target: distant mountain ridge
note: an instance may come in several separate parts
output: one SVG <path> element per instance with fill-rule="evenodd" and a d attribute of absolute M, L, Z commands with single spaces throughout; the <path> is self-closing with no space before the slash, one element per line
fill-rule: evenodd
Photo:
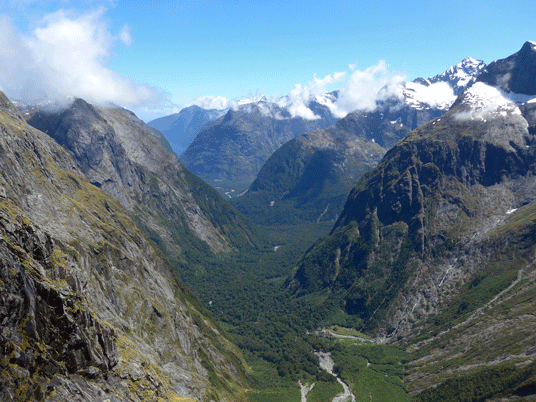
<path fill-rule="evenodd" d="M 159 118 L 146 123 L 162 133 L 170 143 L 173 150 L 179 157 L 193 141 L 195 137 L 206 124 L 215 121 L 224 114 L 227 110 L 205 109 L 195 105 L 193 105 L 182 109 L 177 113 Z"/>
<path fill-rule="evenodd" d="M 231 197 L 240 193 L 253 181 L 261 167 L 268 157 L 285 142 L 301 134 L 333 124 L 338 119 L 334 118 L 328 108 L 312 99 L 308 106 L 319 118 L 312 120 L 292 116 L 288 109 L 275 103 L 262 100 L 258 102 L 240 105 L 237 110 L 231 109 L 223 116 L 202 130 L 182 155 L 181 160 L 192 172 L 198 175 L 211 185 L 218 189 L 221 193 Z"/>
<path fill-rule="evenodd" d="M 232 203 L 242 212 L 260 224 L 285 224 L 306 221 L 336 220 L 343 207 L 349 192 L 362 175 L 376 166 L 388 149 L 414 129 L 431 120 L 442 115 L 454 100 L 454 93 L 473 83 L 486 64 L 467 57 L 460 63 L 441 74 L 426 80 L 418 79 L 414 82 L 400 84 L 398 95 L 378 102 L 375 110 L 353 112 L 326 129 L 314 131 L 291 140 L 275 151 L 262 167 L 256 179 L 245 193 L 233 199 Z M 422 94 L 431 84 L 443 83 L 450 91 L 444 99 L 436 97 L 430 100 L 430 95 Z"/>

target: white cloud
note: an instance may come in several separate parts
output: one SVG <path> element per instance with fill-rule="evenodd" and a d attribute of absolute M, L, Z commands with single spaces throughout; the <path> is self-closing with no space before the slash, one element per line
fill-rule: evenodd
<path fill-rule="evenodd" d="M 305 87 L 300 84 L 296 84 L 287 97 L 283 97 L 277 102 L 280 107 L 287 107 L 288 110 L 292 117 L 301 117 L 305 119 L 311 120 L 320 118 L 307 106 L 312 98 L 323 95 L 326 91 L 328 86 L 344 80 L 347 74 L 346 72 L 336 72 L 336 73 L 328 75 L 321 79 L 319 79 L 315 73 L 312 80 Z"/>
<path fill-rule="evenodd" d="M 138 84 L 113 72 L 107 65 L 116 39 L 111 33 L 103 17 L 103 10 L 80 15 L 62 10 L 46 15 L 29 35 L 24 35 L 15 29 L 8 17 L 0 17 L 0 84 L 10 97 L 30 101 L 39 100 L 45 97 L 61 101 L 70 96 L 80 97 L 90 102 L 99 104 L 111 102 L 127 106 L 132 106 L 156 101 L 161 96 L 155 89 L 146 85 Z M 124 26 L 118 38 L 127 44 L 131 39 L 128 26 Z"/>
<path fill-rule="evenodd" d="M 430 107 L 447 109 L 455 101 L 457 97 L 454 93 L 453 89 L 447 82 L 438 82 L 427 86 L 413 82 L 409 82 L 405 84 L 406 94 L 408 98 L 408 102 L 412 103 L 412 102 L 425 104 L 430 106 Z"/>
<path fill-rule="evenodd" d="M 392 95 L 397 95 L 399 85 L 404 81 L 404 77 L 399 75 L 394 74 L 388 70 L 388 65 L 383 61 L 379 61 L 377 65 L 371 66 L 364 70 L 354 70 L 340 91 L 338 99 L 334 102 L 328 105 L 333 115 L 341 118 L 351 112 L 358 110 L 373 110 L 376 106 L 376 101 L 383 99 Z"/>
<path fill-rule="evenodd" d="M 229 99 L 225 97 L 221 96 L 204 96 L 206 97 L 199 98 L 195 100 L 184 105 L 183 108 L 195 105 L 199 106 L 205 109 L 216 109 L 220 110 L 227 109 L 238 109 L 238 101 L 233 99 Z"/>
<path fill-rule="evenodd" d="M 350 112 L 358 110 L 373 110 L 376 106 L 376 102 L 392 96 L 400 97 L 400 86 L 404 81 L 404 77 L 390 72 L 387 65 L 383 60 L 364 70 L 356 70 L 354 65 L 350 65 L 351 75 L 346 72 L 336 72 L 319 79 L 316 73 L 307 85 L 297 84 L 292 89 L 287 96 L 280 97 L 274 96 L 264 97 L 267 102 L 273 102 L 282 108 L 286 108 L 292 117 L 299 117 L 310 120 L 321 118 L 313 112 L 308 106 L 311 100 L 315 100 L 329 108 L 334 116 L 341 118 Z M 257 102 L 263 96 L 259 94 L 251 95 L 239 100 L 230 99 L 220 96 L 206 96 L 193 101 L 182 107 L 186 107 L 194 104 L 207 109 L 236 109 L 250 103 Z M 337 84 L 343 84 L 339 92 L 338 100 L 325 96 L 329 87 Z M 260 107 L 260 111 L 277 118 L 282 118 L 275 114 L 272 109 L 267 107 Z"/>
<path fill-rule="evenodd" d="M 130 27 L 126 24 L 125 24 L 122 29 L 119 35 L 120 39 L 125 45 L 130 46 L 132 43 L 132 37 L 130 31 Z"/>
<path fill-rule="evenodd" d="M 400 96 L 400 86 L 404 81 L 405 77 L 390 72 L 387 64 L 380 60 L 377 64 L 362 71 L 356 69 L 355 65 L 349 65 L 350 72 L 338 72 L 328 75 L 321 79 L 314 75 L 312 80 L 306 85 L 296 84 L 287 97 L 283 97 L 277 102 L 280 107 L 286 107 L 292 117 L 300 117 L 311 120 L 320 118 L 308 107 L 310 101 L 314 99 L 329 108 L 334 116 L 341 118 L 356 110 L 374 110 L 377 100 L 383 100 L 391 96 Z M 338 83 L 342 83 L 338 98 L 334 100 L 324 96 L 329 86 Z"/>

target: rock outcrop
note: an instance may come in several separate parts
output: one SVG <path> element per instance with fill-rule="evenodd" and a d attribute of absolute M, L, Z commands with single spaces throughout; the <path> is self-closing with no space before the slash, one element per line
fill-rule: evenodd
<path fill-rule="evenodd" d="M 222 335 L 197 299 L 181 283 L 174 268 L 139 228 L 122 206 L 106 192 L 88 181 L 71 155 L 49 136 L 29 126 L 5 96 L 0 93 L 0 249 L 0 341 L 1 399 L 7 401 L 47 400 L 56 401 L 93 401 L 98 400 L 131 401 L 184 400 L 241 400 L 246 384 L 246 370 L 238 351 Z"/>

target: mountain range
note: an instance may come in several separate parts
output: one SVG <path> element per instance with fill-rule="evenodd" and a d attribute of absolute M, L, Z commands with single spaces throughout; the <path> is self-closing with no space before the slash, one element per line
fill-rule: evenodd
<path fill-rule="evenodd" d="M 180 160 L 166 137 L 122 107 L 91 104 L 81 99 L 70 99 L 64 104 L 15 105 L 0 91 L 0 399 L 7 401 L 263 401 L 334 400 L 342 392 L 359 400 L 429 401 L 534 400 L 536 393 L 536 71 L 536 43 L 527 41 L 515 55 L 487 64 L 468 58 L 437 76 L 384 89 L 373 110 L 353 112 L 337 120 L 328 106 L 340 96 L 337 92 L 310 99 L 307 107 L 319 118 L 296 117 L 284 102 L 261 101 L 244 103 L 220 116 L 194 108 L 159 122 L 171 129 L 175 120 L 195 131 L 207 120 Z M 330 233 L 308 243 L 306 232 L 329 226 Z M 203 173 L 209 185 L 187 168 Z M 343 325 L 351 335 L 337 335 Z M 192 284 L 203 301 L 187 287 Z"/>
<path fill-rule="evenodd" d="M 337 120 L 331 113 L 328 107 L 319 103 L 315 100 L 311 99 L 308 106 L 318 118 L 312 120 L 297 116 L 293 117 L 287 107 L 268 101 L 264 98 L 257 102 L 243 104 L 234 109 L 230 109 L 225 115 L 202 129 L 181 156 L 181 160 L 187 168 L 224 194 L 230 198 L 244 191 L 255 178 L 263 164 L 274 151 L 287 141 L 312 130 L 329 126 Z"/>
<path fill-rule="evenodd" d="M 485 68 L 485 63 L 467 58 L 443 73 L 425 80 L 421 79 L 401 84 L 394 95 L 378 102 L 374 111 L 357 111 L 349 114 L 330 127 L 302 135 L 288 142 L 274 152 L 262 167 L 256 179 L 245 193 L 233 199 L 232 203 L 242 212 L 260 224 L 283 224 L 304 221 L 336 220 L 341 212 L 349 192 L 362 175 L 376 166 L 387 150 L 417 127 L 443 114 L 454 101 L 457 93 L 473 83 L 478 75 Z"/>
<path fill-rule="evenodd" d="M 172 262 L 183 265 L 189 263 L 185 258 L 185 253 L 198 254 L 225 252 L 258 244 L 256 228 L 233 209 L 215 191 L 189 172 L 172 152 L 161 146 L 162 134 L 147 125 L 126 109 L 115 107 L 95 107 L 80 99 L 76 99 L 64 110 L 35 109 L 33 113 L 26 116 L 32 126 L 48 134 L 73 155 L 77 164 L 93 185 L 106 191 L 119 201 L 123 207 L 136 217 L 149 237 L 159 245 Z"/>
<path fill-rule="evenodd" d="M 482 381 L 493 395 L 523 396 L 534 384 L 534 316 L 530 313 L 534 308 L 536 232 L 536 188 L 534 178 L 536 166 L 536 131 L 534 86 L 536 61 L 536 44 L 528 41 L 516 54 L 488 65 L 474 84 L 464 90 L 446 113 L 416 129 L 387 152 L 377 168 L 364 175 L 352 191 L 330 235 L 316 243 L 297 264 L 287 286 L 295 295 L 322 294 L 321 304 L 334 297 L 341 298 L 343 308 L 359 327 L 365 328 L 384 342 L 405 345 L 419 357 L 410 364 L 406 381 L 415 394 L 427 388 L 417 400 L 453 400 L 460 395 L 468 390 L 474 391 L 474 381 Z M 496 395 L 492 378 L 497 375 L 516 378 Z"/>
<path fill-rule="evenodd" d="M 164 135 L 174 151 L 179 157 L 184 152 L 204 126 L 211 122 L 216 120 L 224 114 L 227 110 L 205 109 L 195 105 L 181 109 L 180 112 L 159 118 L 148 122 L 147 124 L 157 130 Z"/>

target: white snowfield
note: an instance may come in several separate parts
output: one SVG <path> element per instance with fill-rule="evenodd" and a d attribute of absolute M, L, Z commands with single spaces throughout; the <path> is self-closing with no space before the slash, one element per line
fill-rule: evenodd
<path fill-rule="evenodd" d="M 471 109 L 466 112 L 459 113 L 456 118 L 460 120 L 477 120 L 484 121 L 498 117 L 504 117 L 511 114 L 520 115 L 522 114 L 518 106 L 519 104 L 536 102 L 536 96 L 511 93 L 507 93 L 498 88 L 481 82 L 477 82 L 465 92 L 462 103 Z"/>

